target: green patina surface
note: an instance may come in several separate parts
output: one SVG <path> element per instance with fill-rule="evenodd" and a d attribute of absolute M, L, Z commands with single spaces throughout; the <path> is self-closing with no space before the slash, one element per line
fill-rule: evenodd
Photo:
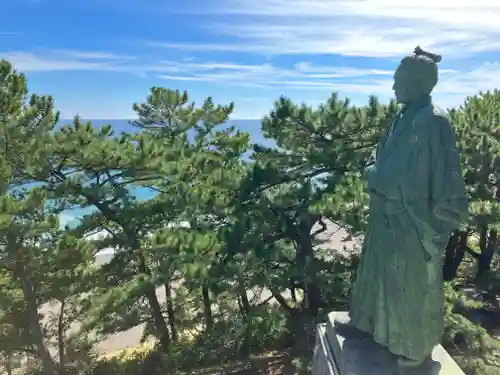
<path fill-rule="evenodd" d="M 395 74 L 394 90 L 402 108 L 374 151 L 364 170 L 370 196 L 370 215 L 353 292 L 350 314 L 351 322 L 355 327 L 372 335 L 375 341 L 387 347 L 392 353 L 418 362 L 427 358 L 441 339 L 443 331 L 443 283 L 441 271 L 442 255 L 451 232 L 458 227 L 467 214 L 467 201 L 454 134 L 447 115 L 432 103 L 430 95 L 437 82 L 437 59 L 433 55 L 422 56 L 421 50 L 414 55 L 403 59 Z"/>

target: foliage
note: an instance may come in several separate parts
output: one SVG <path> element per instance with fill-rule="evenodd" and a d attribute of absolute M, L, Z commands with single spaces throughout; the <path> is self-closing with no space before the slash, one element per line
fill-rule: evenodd
<path fill-rule="evenodd" d="M 92 375 L 111 374 L 164 374 L 166 370 L 170 373 L 189 371 L 199 368 L 229 363 L 237 358 L 234 354 L 239 352 L 239 346 L 250 329 L 254 340 L 251 344 L 251 349 L 247 354 L 267 349 L 286 334 L 284 326 L 284 316 L 274 309 L 264 308 L 252 313 L 250 320 L 246 320 L 241 315 L 237 314 L 229 321 L 218 322 L 210 333 L 199 332 L 195 337 L 187 334 L 172 347 L 169 356 L 159 352 L 154 344 L 144 344 L 138 347 L 118 351 L 101 357 L 92 370 Z"/>
<path fill-rule="evenodd" d="M 98 127 L 77 117 L 69 124 L 60 127 L 51 97 L 29 96 L 24 75 L 15 72 L 7 61 L 0 62 L 0 353 L 13 368 L 18 358 L 29 359 L 32 373 L 57 374 L 163 374 L 194 370 L 194 364 L 210 366 L 241 359 L 262 351 L 289 347 L 309 358 L 316 324 L 332 309 L 346 309 L 358 254 L 321 244 L 321 236 L 330 225 L 342 226 L 352 238 L 363 233 L 367 215 L 367 200 L 360 174 L 362 164 L 397 110 L 395 102 L 384 105 L 372 96 L 366 106 L 355 106 L 333 94 L 318 108 L 297 104 L 282 96 L 262 122 L 262 133 L 277 145 L 271 148 L 252 143 L 249 135 L 226 124 L 234 105 L 217 105 L 208 97 L 202 104 L 190 103 L 188 93 L 154 87 L 145 102 L 133 105 L 137 115 L 128 132 L 117 134 L 111 126 Z M 498 134 L 499 91 L 468 98 L 463 106 L 450 112 L 458 135 L 471 202 L 471 220 L 467 229 L 451 237 L 448 252 L 459 261 L 455 270 L 456 282 L 446 288 L 446 334 L 444 342 L 464 368 L 475 374 L 491 374 L 498 344 L 490 335 L 490 327 L 479 327 L 464 311 L 492 308 L 498 278 L 495 254 L 498 222 Z M 144 326 L 142 346 L 97 358 L 96 343 L 105 337 L 140 325 Z M 489 291 L 488 298 L 472 304 L 457 290 L 470 282 L 470 270 L 457 276 L 472 257 L 480 277 L 474 277 L 477 286 Z M 110 249 L 114 250 L 106 264 L 94 264 L 95 257 Z M 78 212 L 78 219 L 62 224 L 61 218 Z M 477 251 L 471 239 L 478 237 Z"/>
<path fill-rule="evenodd" d="M 499 129 L 500 119 L 500 91 L 496 90 L 492 92 L 481 93 L 475 96 L 467 98 L 463 105 L 449 112 L 456 130 L 459 148 L 461 149 L 462 163 L 464 167 L 464 176 L 469 195 L 470 222 L 467 231 L 478 238 L 479 252 L 475 252 L 468 248 L 465 240 L 461 243 L 462 251 L 458 250 L 460 257 L 455 263 L 455 268 L 460 264 L 465 248 L 467 248 L 468 254 L 477 260 L 477 271 L 476 278 L 480 278 L 489 270 L 498 241 L 497 236 L 500 211 L 500 178 L 500 133 Z"/>
<path fill-rule="evenodd" d="M 456 305 L 465 308 L 477 308 L 482 305 L 469 299 L 464 295 L 454 290 L 451 284 L 447 284 L 445 291 L 446 298 L 445 307 L 445 329 L 444 344 L 451 349 L 461 366 L 467 373 L 472 375 L 487 374 L 498 374 L 498 370 L 499 362 L 497 357 L 500 344 L 497 340 L 492 338 L 484 328 L 473 323 L 466 317 L 456 312 Z"/>

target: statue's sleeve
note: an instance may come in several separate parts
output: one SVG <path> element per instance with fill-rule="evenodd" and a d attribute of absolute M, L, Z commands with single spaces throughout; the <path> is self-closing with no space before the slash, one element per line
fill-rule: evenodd
<path fill-rule="evenodd" d="M 451 125 L 447 119 L 443 117 L 438 117 L 437 122 L 437 126 L 432 130 L 430 142 L 431 182 L 431 205 L 433 208 L 433 213 L 438 220 L 442 221 L 446 230 L 453 230 L 458 229 L 461 223 L 468 218 L 468 203 L 465 188 L 465 184 L 460 165 L 460 157 Z"/>
<path fill-rule="evenodd" d="M 460 166 L 460 158 L 452 128 L 448 119 L 441 115 L 434 115 L 426 118 L 425 123 L 417 124 L 423 131 L 419 132 L 423 140 L 427 141 L 425 145 L 421 145 L 420 160 L 424 165 L 419 176 L 420 181 L 425 184 L 420 186 L 418 194 L 410 194 L 414 197 L 419 196 L 418 200 L 404 201 L 407 211 L 415 223 L 425 249 L 430 257 L 434 257 L 443 251 L 449 236 L 453 230 L 458 229 L 461 223 L 468 217 L 468 204 L 465 191 L 465 185 Z"/>
<path fill-rule="evenodd" d="M 379 148 L 383 145 L 392 129 L 392 125 L 384 131 L 381 138 L 378 143 L 373 149 L 365 164 L 363 171 L 363 176 L 364 180 L 369 182 L 368 184 L 368 188 L 371 189 L 370 181 L 372 181 L 374 176 L 378 175 L 377 164 L 377 157 Z"/>

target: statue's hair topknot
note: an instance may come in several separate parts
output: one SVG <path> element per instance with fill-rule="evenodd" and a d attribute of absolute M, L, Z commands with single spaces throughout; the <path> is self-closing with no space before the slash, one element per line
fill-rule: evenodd
<path fill-rule="evenodd" d="M 424 56 L 430 59 L 435 63 L 439 63 L 441 60 L 443 58 L 439 55 L 438 55 L 422 50 L 420 46 L 417 46 L 414 50 L 415 57 L 416 56 Z"/>
<path fill-rule="evenodd" d="M 414 50 L 412 55 L 410 55 L 402 59 L 400 66 L 410 70 L 413 78 L 419 81 L 420 88 L 419 89 L 426 93 L 431 93 L 438 81 L 438 65 L 437 63 L 441 61 L 441 56 L 422 50 L 418 45 Z"/>

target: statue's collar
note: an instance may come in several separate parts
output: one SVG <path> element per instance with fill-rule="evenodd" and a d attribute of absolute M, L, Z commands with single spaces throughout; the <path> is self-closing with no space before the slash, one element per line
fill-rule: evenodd
<path fill-rule="evenodd" d="M 424 96 L 420 97 L 413 100 L 404 105 L 404 107 L 403 111 L 405 111 L 409 109 L 419 109 L 423 107 L 432 103 L 432 98 L 429 94 Z"/>

